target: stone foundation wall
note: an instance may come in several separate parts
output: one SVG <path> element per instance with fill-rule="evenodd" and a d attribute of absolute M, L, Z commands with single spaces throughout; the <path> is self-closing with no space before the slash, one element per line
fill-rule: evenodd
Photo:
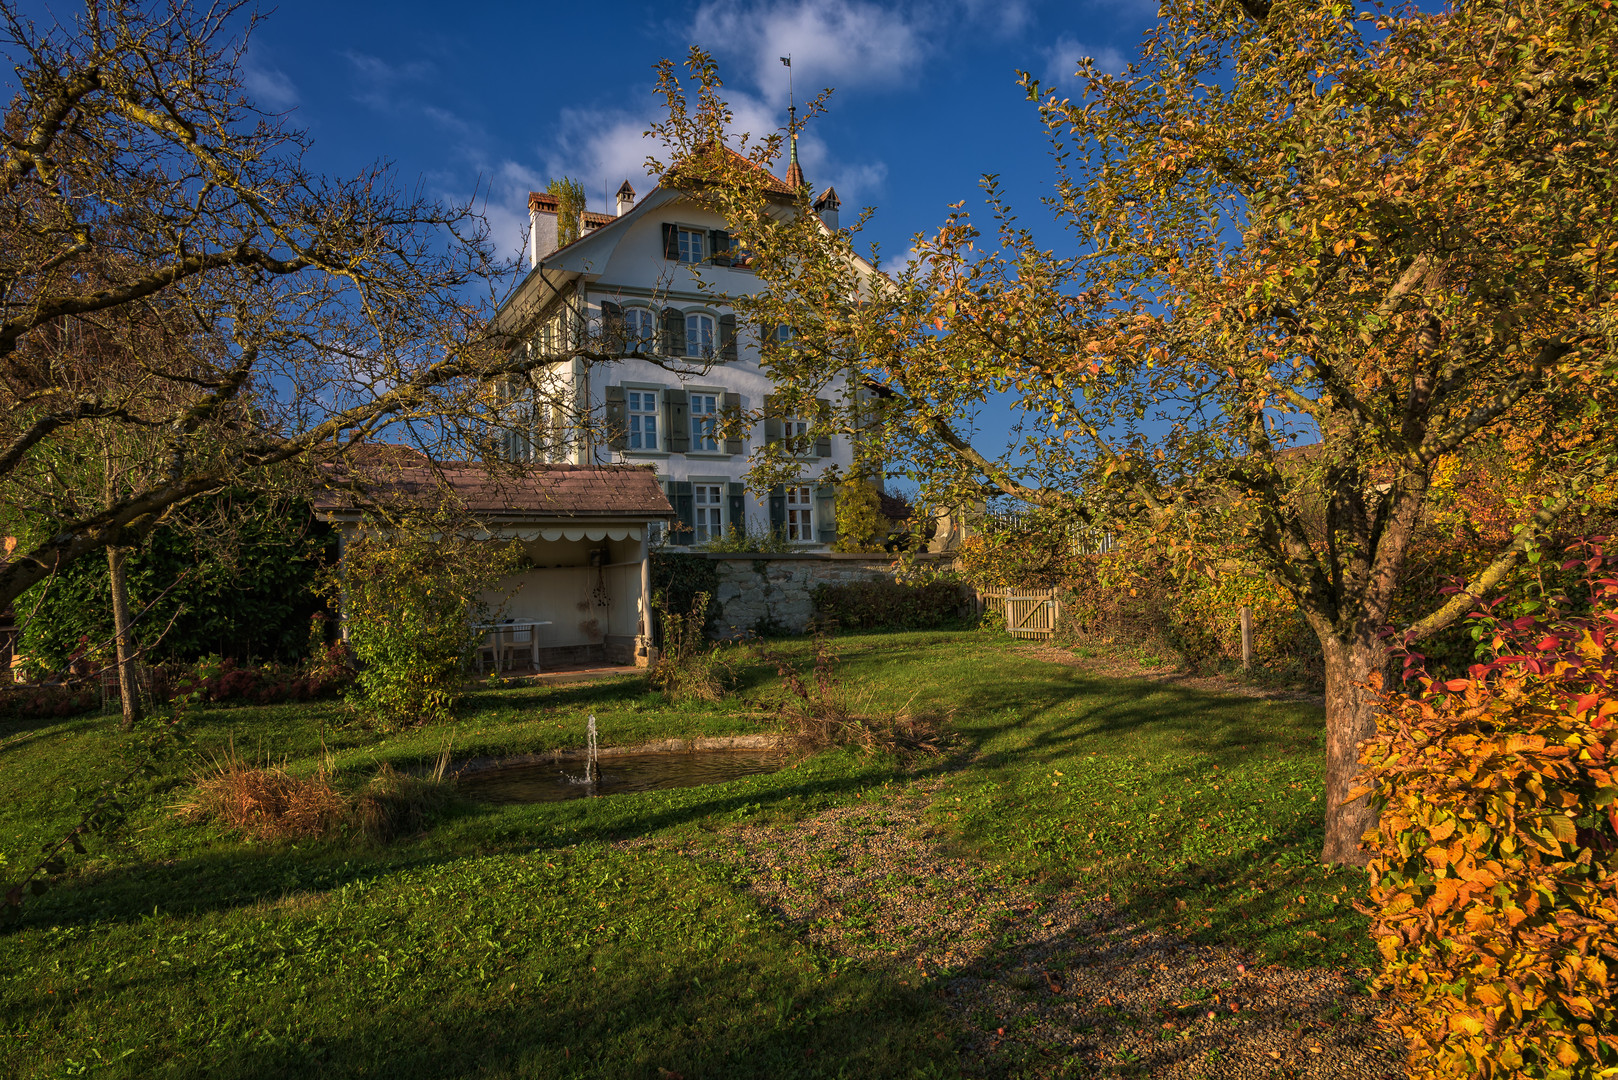
<path fill-rule="evenodd" d="M 886 555 L 846 555 L 831 553 L 782 554 L 703 554 L 715 562 L 719 580 L 716 599 L 722 611 L 715 623 L 716 637 L 737 638 L 749 632 L 804 633 L 813 613 L 812 591 L 821 584 L 837 585 L 894 578 L 894 559 Z"/>

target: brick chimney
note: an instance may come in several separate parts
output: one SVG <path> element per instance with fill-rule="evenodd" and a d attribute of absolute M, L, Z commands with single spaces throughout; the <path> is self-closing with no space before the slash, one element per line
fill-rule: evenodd
<path fill-rule="evenodd" d="M 530 268 L 537 267 L 540 262 L 559 248 L 559 199 L 555 196 L 540 192 L 531 192 L 529 196 L 530 230 Z"/>

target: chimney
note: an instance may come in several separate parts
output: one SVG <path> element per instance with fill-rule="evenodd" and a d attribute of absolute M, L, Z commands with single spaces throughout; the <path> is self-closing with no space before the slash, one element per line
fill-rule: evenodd
<path fill-rule="evenodd" d="M 530 230 L 530 267 L 535 269 L 541 261 L 559 248 L 559 199 L 555 196 L 540 192 L 531 192 L 529 196 Z"/>
<path fill-rule="evenodd" d="M 839 228 L 839 220 L 840 200 L 832 186 L 828 186 L 814 202 L 813 208 L 828 228 L 834 231 Z"/>
<path fill-rule="evenodd" d="M 616 215 L 621 217 L 630 210 L 633 206 L 636 195 L 635 191 L 626 178 L 616 194 Z"/>

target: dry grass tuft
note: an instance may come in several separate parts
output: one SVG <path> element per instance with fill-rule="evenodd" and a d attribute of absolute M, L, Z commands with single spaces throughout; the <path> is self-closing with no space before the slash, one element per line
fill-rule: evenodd
<path fill-rule="evenodd" d="M 193 798 L 176 807 L 181 816 L 192 821 L 214 820 L 233 830 L 258 839 L 299 839 L 323 835 L 347 820 L 350 801 L 333 787 L 324 771 L 313 777 L 298 777 L 277 766 L 255 767 L 240 758 L 232 747 L 196 774 Z"/>
<path fill-rule="evenodd" d="M 354 798 L 352 816 L 359 830 L 370 839 L 383 842 L 424 831 L 433 812 L 443 805 L 449 791 L 440 774 L 423 778 L 397 772 L 384 763 L 378 773 Z"/>
<path fill-rule="evenodd" d="M 449 787 L 444 777 L 448 754 L 447 746 L 434 772 L 424 778 L 398 772 L 384 763 L 376 776 L 357 792 L 345 792 L 332 784 L 330 775 L 324 768 L 311 777 L 296 777 L 277 765 L 254 766 L 243 760 L 232 747 L 195 774 L 193 797 L 175 807 L 179 815 L 192 822 L 213 821 L 250 838 L 275 841 L 313 838 L 353 830 L 379 843 L 424 831 L 432 812 L 447 802 Z"/>

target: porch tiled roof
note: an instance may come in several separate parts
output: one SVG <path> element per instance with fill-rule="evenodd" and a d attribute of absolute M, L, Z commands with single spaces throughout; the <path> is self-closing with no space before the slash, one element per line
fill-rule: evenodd
<path fill-rule="evenodd" d="M 445 463 L 431 465 L 355 470 L 362 479 L 365 497 L 374 502 L 429 504 L 444 496 L 473 514 L 544 519 L 663 519 L 675 514 L 653 472 L 637 466 L 520 465 L 502 467 L 497 473 L 477 464 Z M 316 500 L 317 509 L 330 513 L 358 509 L 362 503 L 360 495 L 334 490 Z"/>

